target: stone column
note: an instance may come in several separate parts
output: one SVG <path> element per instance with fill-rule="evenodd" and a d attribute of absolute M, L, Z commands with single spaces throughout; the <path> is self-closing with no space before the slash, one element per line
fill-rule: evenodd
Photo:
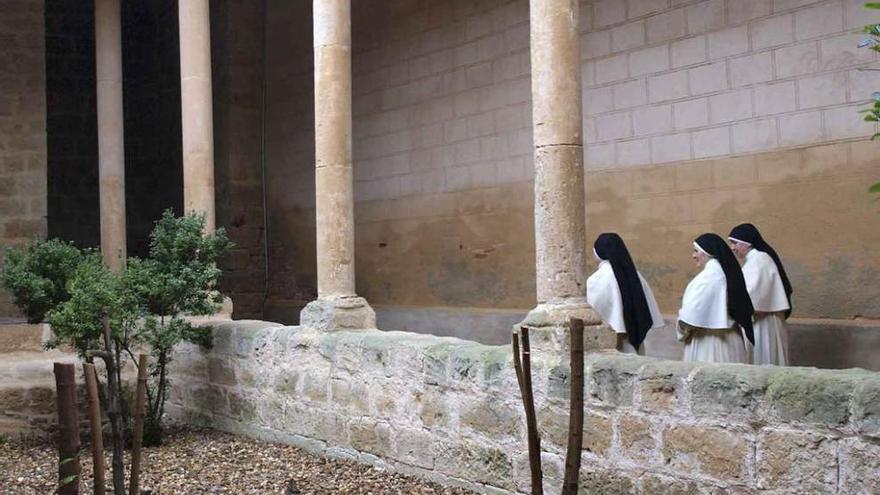
<path fill-rule="evenodd" d="M 121 21 L 119 0 L 95 0 L 96 85 L 98 141 L 101 250 L 106 264 L 114 271 L 119 271 L 124 265 L 126 257 L 126 224 L 123 101 Z"/>
<path fill-rule="evenodd" d="M 178 0 L 179 19 L 182 125 L 182 137 L 184 184 L 184 208 L 187 213 L 193 211 L 206 214 L 206 233 L 212 233 L 215 229 L 214 164 L 213 120 L 212 93 L 209 0 Z"/>
<path fill-rule="evenodd" d="M 521 324 L 543 330 L 533 334 L 538 341 L 549 341 L 564 348 L 568 343 L 567 329 L 570 316 L 585 319 L 586 349 L 614 347 L 616 340 L 614 334 L 598 326 L 601 322 L 587 304 L 585 294 L 586 268 L 585 210 L 583 162 L 582 113 L 579 42 L 579 0 L 530 0 L 530 32 L 533 132 L 535 169 L 535 220 L 537 305 Z"/>
<path fill-rule="evenodd" d="M 317 271 L 318 299 L 308 304 L 301 313 L 301 325 L 326 330 L 375 327 L 375 314 L 369 304 L 355 293 L 353 187 L 352 154 L 351 34 L 350 0 L 313 0 L 314 75 L 315 107 Z"/>

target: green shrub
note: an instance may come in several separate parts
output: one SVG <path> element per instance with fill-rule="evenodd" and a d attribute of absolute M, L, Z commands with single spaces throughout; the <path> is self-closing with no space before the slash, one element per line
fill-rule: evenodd
<path fill-rule="evenodd" d="M 70 296 L 66 285 L 83 258 L 83 252 L 70 243 L 54 239 L 48 241 L 36 240 L 25 248 L 6 248 L 5 253 L 5 263 L 0 271 L 3 285 L 12 293 L 16 305 L 26 316 L 29 323 L 41 323 L 49 311 L 68 300 Z"/>
<path fill-rule="evenodd" d="M 860 49 L 866 47 L 876 52 L 880 52 L 880 24 L 873 24 L 864 26 L 861 32 L 869 36 L 862 40 L 859 44 Z M 872 93 L 871 97 L 873 101 L 871 107 L 861 110 L 860 113 L 864 113 L 864 120 L 870 122 L 880 122 L 880 91 Z M 864 4 L 867 9 L 880 10 L 880 3 L 876 2 L 871 2 Z M 869 192 L 880 193 L 880 181 L 870 186 Z M 880 133 L 874 133 L 871 138 L 872 140 L 880 138 Z M 865 70 L 878 70 L 876 69 L 862 69 Z"/>

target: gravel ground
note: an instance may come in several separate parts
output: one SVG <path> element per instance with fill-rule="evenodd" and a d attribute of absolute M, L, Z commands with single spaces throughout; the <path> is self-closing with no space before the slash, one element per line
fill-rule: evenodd
<path fill-rule="evenodd" d="M 141 490 L 150 490 L 152 495 L 205 494 L 353 494 L 375 495 L 396 494 L 418 495 L 439 494 L 455 495 L 472 493 L 464 489 L 446 487 L 348 461 L 330 460 L 315 456 L 291 446 L 269 443 L 209 430 L 175 429 L 168 432 L 164 446 L 144 449 Z M 57 477 L 57 454 L 52 445 L 25 446 L 12 443 L 0 445 L 0 494 L 28 495 L 32 494 L 47 495 L 53 493 Z M 84 482 L 81 486 L 81 494 L 92 494 L 92 465 L 90 452 L 85 452 L 81 459 Z M 111 482 L 109 451 L 105 450 L 108 488 Z M 287 491 L 290 483 L 296 489 Z"/>

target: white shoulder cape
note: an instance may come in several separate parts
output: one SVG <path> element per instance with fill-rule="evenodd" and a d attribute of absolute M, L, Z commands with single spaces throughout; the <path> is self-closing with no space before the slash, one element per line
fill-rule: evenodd
<path fill-rule="evenodd" d="M 726 278 L 720 263 L 714 259 L 709 259 L 701 272 L 693 278 L 686 288 L 679 313 L 679 319 L 693 326 L 712 329 L 730 329 L 734 324 L 734 320 L 728 315 Z"/>
<path fill-rule="evenodd" d="M 590 305 L 616 333 L 626 333 L 621 293 L 610 262 L 606 261 L 601 261 L 597 270 L 587 279 L 587 300 Z M 652 291 L 642 275 L 638 273 L 653 322 L 652 328 L 664 327 L 664 321 Z"/>
<path fill-rule="evenodd" d="M 789 304 L 778 268 L 770 255 L 764 252 L 752 248 L 747 254 L 743 268 L 743 272 L 747 288 L 755 310 L 761 312 L 772 312 L 785 311 L 790 308 Z"/>

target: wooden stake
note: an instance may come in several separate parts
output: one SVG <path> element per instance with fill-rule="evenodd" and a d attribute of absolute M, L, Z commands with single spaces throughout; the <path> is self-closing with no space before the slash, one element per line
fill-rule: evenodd
<path fill-rule="evenodd" d="M 131 473 L 129 484 L 129 495 L 139 495 L 139 481 L 141 458 L 141 451 L 143 436 L 145 409 L 148 356 L 140 353 L 138 361 L 138 371 L 136 399 L 136 407 L 134 413 L 134 420 L 132 444 Z"/>
<path fill-rule="evenodd" d="M 532 489 L 532 495 L 543 495 L 543 480 L 540 441 L 540 437 L 538 433 L 531 376 L 531 366 L 530 353 L 529 330 L 524 326 L 519 328 L 522 342 L 522 354 L 523 398 L 527 422 L 529 455 Z"/>
<path fill-rule="evenodd" d="M 100 403 L 98 392 L 97 376 L 95 366 L 90 363 L 83 363 L 83 369 L 86 385 L 89 419 L 90 423 L 94 478 L 94 488 L 93 490 L 95 495 L 105 495 L 105 470 L 103 446 L 103 438 Z"/>
<path fill-rule="evenodd" d="M 523 377 L 519 339 L 519 333 L 515 331 L 512 335 L 512 341 L 513 355 L 514 367 L 520 392 L 521 395 L 524 399 L 524 388 Z"/>
<path fill-rule="evenodd" d="M 569 433 L 562 495 L 576 495 L 578 491 L 579 477 L 583 439 L 584 399 L 584 350 L 583 341 L 584 323 L 582 319 L 570 318 L 570 348 L 571 364 Z"/>
<path fill-rule="evenodd" d="M 55 362 L 54 366 L 59 430 L 58 438 L 59 460 L 58 474 L 59 478 L 58 495 L 79 495 L 81 469 L 78 455 L 80 447 L 79 426 L 76 391 L 75 370 L 75 365 Z"/>

